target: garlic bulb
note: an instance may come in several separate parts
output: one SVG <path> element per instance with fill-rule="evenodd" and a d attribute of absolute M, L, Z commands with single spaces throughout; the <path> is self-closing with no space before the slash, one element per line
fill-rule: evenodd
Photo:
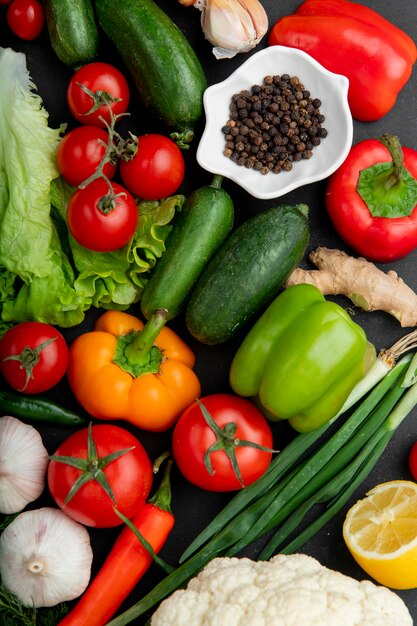
<path fill-rule="evenodd" d="M 238 53 L 249 51 L 257 45 L 268 30 L 268 18 L 264 8 L 258 0 L 196 0 L 193 5 L 202 11 L 201 23 L 206 39 L 214 45 L 213 52 L 217 59 L 232 58 Z"/>
<path fill-rule="evenodd" d="M 45 487 L 45 475 L 48 462 L 48 453 L 44 446 L 40 435 L 35 428 L 22 422 L 17 418 L 10 416 L 0 417 L 0 512 L 8 514 L 21 511 L 26 505 L 39 497 Z"/>
<path fill-rule="evenodd" d="M 23 605 L 37 608 L 53 606 L 61 602 L 77 598 L 87 587 L 91 575 L 92 551 L 88 532 L 85 527 L 71 519 L 59 509 L 46 507 L 21 513 L 4 531 L 0 538 L 0 573 L 2 581 L 6 588 L 19 599 Z"/>

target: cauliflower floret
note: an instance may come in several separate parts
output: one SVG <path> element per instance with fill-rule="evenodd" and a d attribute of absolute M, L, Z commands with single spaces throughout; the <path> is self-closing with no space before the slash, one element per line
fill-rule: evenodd
<path fill-rule="evenodd" d="M 152 617 L 151 626 L 356 626 L 412 626 L 413 622 L 408 609 L 400 597 L 390 590 L 369 581 L 359 581 L 323 566 L 314 558 L 301 554 L 275 556 L 269 561 L 253 561 L 247 558 L 216 558 L 209 563 L 198 576 L 192 579 L 185 590 L 178 590 L 163 602 Z"/>

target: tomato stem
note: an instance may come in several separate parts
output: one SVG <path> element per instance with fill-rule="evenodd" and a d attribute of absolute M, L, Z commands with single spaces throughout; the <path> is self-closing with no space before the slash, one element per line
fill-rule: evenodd
<path fill-rule="evenodd" d="M 17 391 L 24 391 L 29 383 L 32 377 L 34 369 L 39 362 L 40 354 L 43 350 L 57 339 L 57 337 L 52 337 L 33 348 L 29 346 L 25 346 L 19 354 L 11 355 L 3 358 L 1 362 L 10 361 L 18 361 L 20 364 L 20 368 L 25 370 L 26 376 L 25 382 L 22 388 Z"/>

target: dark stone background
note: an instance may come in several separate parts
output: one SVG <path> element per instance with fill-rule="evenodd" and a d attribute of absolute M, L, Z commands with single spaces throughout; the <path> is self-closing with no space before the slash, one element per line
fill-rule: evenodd
<path fill-rule="evenodd" d="M 303 546 L 302 551 L 319 559 L 323 564 L 361 580 L 365 574 L 355 563 L 345 547 L 341 533 L 342 523 L 348 507 L 374 485 L 391 479 L 411 479 L 406 460 L 411 446 L 417 438 L 417 412 L 413 411 L 399 429 L 377 466 L 341 513 L 310 541 Z M 72 72 L 59 61 L 52 51 L 46 31 L 34 42 L 23 42 L 10 34 L 5 21 L 5 8 L 0 6 L 0 44 L 26 53 L 28 68 L 49 113 L 51 127 L 67 121 L 69 129 L 76 125 L 68 110 L 65 97 L 66 87 Z M 173 509 L 177 523 L 162 553 L 163 558 L 174 563 L 190 541 L 228 500 L 228 495 L 205 492 L 190 485 L 174 469 L 173 476 Z M 384 132 L 397 134 L 404 145 L 417 149 L 416 93 L 417 78 L 415 69 L 412 77 L 400 94 L 394 108 L 381 120 L 371 123 L 354 122 L 354 143 L 367 138 L 377 138 Z M 210 85 L 228 77 L 249 55 L 241 54 L 230 60 L 216 61 L 201 31 L 199 10 L 183 7 L 175 0 L 156 0 L 182 30 L 193 46 L 205 70 Z M 195 350 L 197 355 L 197 372 L 201 378 L 204 395 L 228 390 L 228 372 L 230 361 L 242 337 L 216 348 L 200 345 L 188 335 L 181 317 L 171 324 Z M 326 180 L 294 190 L 279 200 L 286 203 L 304 202 L 310 206 L 311 239 L 309 251 L 321 245 L 349 250 L 338 237 L 325 211 L 324 200 Z M 361 325 L 377 348 L 388 347 L 406 333 L 395 319 L 381 312 L 369 313 L 355 310 L 355 321 Z M 372 7 L 416 39 L 417 35 L 417 6 L 413 0 L 367 0 L 362 3 Z M 224 187 L 232 196 L 235 204 L 237 225 L 254 214 L 276 204 L 277 200 L 264 201 L 255 199 L 233 183 L 225 180 Z M 145 132 L 166 132 L 144 108 L 133 88 L 128 128 L 138 134 Z M 200 169 L 195 160 L 196 141 L 186 154 L 186 178 L 180 191 L 186 194 L 193 189 L 210 182 L 213 175 Z M 98 570 L 119 531 L 113 529 L 91 531 L 94 554 L 93 573 Z M 384 270 L 395 269 L 411 287 L 417 290 L 416 251 L 400 261 L 379 266 Z M 292 12 L 299 4 L 299 0 L 263 0 L 271 26 L 281 17 Z M 155 458 L 169 446 L 170 433 L 158 434 L 139 432 L 140 437 L 151 457 Z M 60 427 L 38 426 L 50 453 L 72 432 Z M 153 566 L 123 608 L 128 607 L 152 588 L 162 575 L 157 566 Z M 64 380 L 49 396 L 69 407 L 78 408 Z M 63 331 L 69 343 L 82 331 L 90 330 L 100 311 L 90 311 L 82 326 Z M 120 60 L 103 35 L 101 42 L 100 60 L 107 60 L 124 69 Z M 417 590 L 400 592 L 413 616 L 417 619 Z M 278 449 L 289 435 L 288 429 L 275 426 L 276 445 Z M 47 494 L 30 508 L 53 503 Z M 351 307 L 350 301 L 342 298 L 336 300 L 345 307 Z M 204 123 L 202 119 L 197 127 L 197 135 L 201 134 Z M 266 46 L 265 37 L 256 50 Z M 135 624 L 145 624 L 145 618 L 136 620 Z M 255 550 L 248 550 L 245 554 L 255 556 Z M 140 314 L 137 305 L 131 312 Z"/>

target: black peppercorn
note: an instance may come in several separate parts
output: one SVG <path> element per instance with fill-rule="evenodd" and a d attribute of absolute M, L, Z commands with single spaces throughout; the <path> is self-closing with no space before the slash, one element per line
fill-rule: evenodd
<path fill-rule="evenodd" d="M 320 113 L 321 99 L 313 98 L 297 76 L 284 75 L 265 76 L 262 85 L 254 85 L 233 95 L 231 99 L 229 119 L 221 129 L 225 137 L 225 147 L 224 154 L 239 165 L 266 174 L 270 172 L 278 173 L 291 170 L 295 162 L 311 158 L 314 147 L 319 145 L 327 135 L 327 131 L 322 125 L 326 118 Z"/>

